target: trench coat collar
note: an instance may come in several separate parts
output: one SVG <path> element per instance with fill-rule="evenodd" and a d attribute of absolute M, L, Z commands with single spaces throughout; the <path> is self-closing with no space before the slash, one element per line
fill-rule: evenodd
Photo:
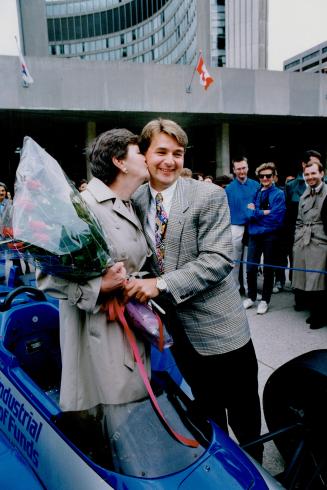
<path fill-rule="evenodd" d="M 131 211 L 124 203 L 107 185 L 103 183 L 100 179 L 93 177 L 88 184 L 87 189 L 92 195 L 97 202 L 101 203 L 107 201 L 112 201 L 112 208 L 114 212 L 128 220 L 134 224 L 138 229 L 142 230 L 141 225 L 135 213 L 133 206 Z M 129 204 L 132 206 L 132 203 Z"/>

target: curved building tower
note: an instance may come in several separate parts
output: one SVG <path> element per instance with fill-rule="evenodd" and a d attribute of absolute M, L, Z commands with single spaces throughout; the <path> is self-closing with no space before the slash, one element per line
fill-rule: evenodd
<path fill-rule="evenodd" d="M 88 60 L 102 60 L 113 61 L 122 60 L 141 63 L 192 64 L 197 55 L 196 37 L 197 33 L 197 0 L 45 0 L 48 36 L 48 43 L 49 55 L 68 57 L 77 57 Z"/>

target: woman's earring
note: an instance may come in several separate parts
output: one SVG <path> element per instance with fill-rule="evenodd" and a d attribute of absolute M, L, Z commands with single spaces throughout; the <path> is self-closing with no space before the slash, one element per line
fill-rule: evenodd
<path fill-rule="evenodd" d="M 126 167 L 123 167 L 122 170 L 124 174 L 128 174 L 128 171 Z"/>

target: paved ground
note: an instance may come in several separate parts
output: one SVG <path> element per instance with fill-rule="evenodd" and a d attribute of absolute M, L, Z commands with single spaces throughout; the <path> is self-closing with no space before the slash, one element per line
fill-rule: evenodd
<path fill-rule="evenodd" d="M 308 312 L 295 312 L 293 307 L 294 301 L 290 287 L 287 291 L 276 294 L 273 294 L 269 310 L 265 315 L 257 315 L 255 306 L 247 311 L 253 340 L 259 363 L 259 382 L 261 395 L 266 381 L 274 370 L 289 360 L 297 356 L 309 351 L 323 348 L 327 348 L 327 327 L 317 330 L 310 330 L 305 320 L 308 316 Z M 273 476 L 283 470 L 283 463 L 278 451 L 272 442 L 265 445 L 264 462 L 264 466 Z M 266 432 L 266 427 L 263 423 L 263 433 Z"/>

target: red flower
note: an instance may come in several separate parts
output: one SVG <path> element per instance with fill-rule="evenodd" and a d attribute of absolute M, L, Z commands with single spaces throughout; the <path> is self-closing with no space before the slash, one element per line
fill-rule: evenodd
<path fill-rule="evenodd" d="M 27 181 L 26 180 L 26 185 L 29 190 L 37 190 L 41 188 L 42 188 L 42 184 L 39 180 L 35 180 L 31 179 Z"/>
<path fill-rule="evenodd" d="M 17 197 L 14 201 L 15 206 L 17 206 L 25 211 L 29 212 L 32 211 L 35 207 L 35 206 L 32 201 L 31 201 L 27 199 Z"/>
<path fill-rule="evenodd" d="M 39 243 L 44 244 L 48 243 L 49 242 L 49 238 L 48 234 L 44 233 L 40 231 L 41 232 L 37 232 L 33 233 L 33 239 L 32 237 L 33 242 L 37 244 L 38 247 L 39 245 Z"/>
<path fill-rule="evenodd" d="M 8 227 L 4 226 L 3 229 L 3 236 L 7 238 L 12 238 L 13 236 L 13 231 L 12 227 Z"/>
<path fill-rule="evenodd" d="M 29 223 L 29 225 L 32 231 L 42 231 L 47 229 L 47 225 L 43 222 L 38 220 L 31 220 Z"/>
<path fill-rule="evenodd" d="M 24 243 L 22 242 L 16 241 L 18 242 L 12 242 L 7 244 L 8 248 L 12 249 L 13 250 L 23 250 L 24 248 Z"/>

